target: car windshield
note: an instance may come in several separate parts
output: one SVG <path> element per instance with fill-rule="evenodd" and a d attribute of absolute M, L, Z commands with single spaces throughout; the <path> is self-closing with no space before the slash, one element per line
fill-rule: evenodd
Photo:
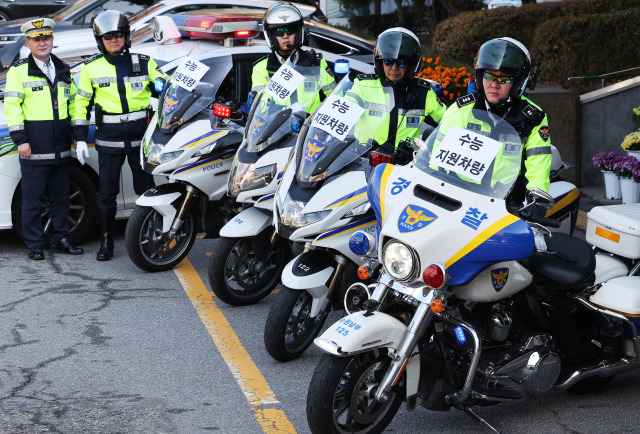
<path fill-rule="evenodd" d="M 56 22 L 64 20 L 68 17 L 74 14 L 75 12 L 84 8 L 88 5 L 95 3 L 95 0 L 79 0 L 73 3 L 68 6 L 61 9 L 55 13 L 50 16 Z M 96 7 L 100 6 L 96 3 Z"/>
<path fill-rule="evenodd" d="M 337 172 L 376 146 L 387 140 L 389 115 L 395 104 L 394 93 L 392 87 L 382 87 L 377 80 L 354 80 L 348 74 L 318 109 L 311 120 L 305 135 L 298 141 L 296 150 L 297 176 L 299 181 L 305 183 L 314 183 L 325 179 Z"/>
<path fill-rule="evenodd" d="M 248 152 L 259 152 L 274 144 L 279 143 L 284 136 L 291 133 L 290 119 L 293 115 L 297 116 L 300 123 L 317 108 L 320 102 L 318 94 L 323 84 L 324 70 L 319 66 L 299 66 L 286 61 L 273 76 L 266 87 L 259 95 L 254 103 L 251 119 L 245 137 Z M 286 85 L 294 80 L 298 83 L 286 90 Z M 286 93 L 286 98 L 281 97 Z"/>
<path fill-rule="evenodd" d="M 138 12 L 129 19 L 130 24 L 133 24 L 143 18 L 153 13 L 157 10 L 164 6 L 164 4 L 157 3 L 157 4 L 151 6 Z"/>
<path fill-rule="evenodd" d="M 509 194 L 521 168 L 522 143 L 519 136 L 513 127 L 500 117 L 486 111 L 475 110 L 458 110 L 447 114 L 440 122 L 439 126 L 429 137 L 425 146 L 421 146 L 415 157 L 414 163 L 417 168 L 443 181 L 486 196 L 503 199 Z"/>
<path fill-rule="evenodd" d="M 160 128 L 173 130 L 196 115 L 204 108 L 208 106 L 214 101 L 220 85 L 232 68 L 233 64 L 231 57 L 227 55 L 200 60 L 207 70 L 202 77 L 195 82 L 195 87 L 191 90 L 185 87 L 192 83 L 181 81 L 178 85 L 179 79 L 175 72 L 167 84 L 162 102 L 162 108 L 158 110 Z M 192 58 L 188 57 L 183 60 L 183 64 Z"/>

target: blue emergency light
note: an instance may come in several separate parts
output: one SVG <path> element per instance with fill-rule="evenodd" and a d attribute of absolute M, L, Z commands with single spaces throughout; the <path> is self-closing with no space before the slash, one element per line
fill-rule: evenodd
<path fill-rule="evenodd" d="M 349 61 L 348 60 L 340 59 L 341 60 L 337 60 L 334 64 L 334 72 L 337 74 L 345 74 L 349 73 L 350 69 Z"/>
<path fill-rule="evenodd" d="M 155 79 L 155 90 L 158 92 L 162 92 L 164 88 L 165 84 L 165 82 L 161 77 L 160 79 L 159 77 Z"/>
<path fill-rule="evenodd" d="M 466 336 L 465 336 L 463 328 L 461 326 L 457 326 L 454 331 L 455 331 L 456 337 L 460 344 L 464 344 L 466 341 Z"/>

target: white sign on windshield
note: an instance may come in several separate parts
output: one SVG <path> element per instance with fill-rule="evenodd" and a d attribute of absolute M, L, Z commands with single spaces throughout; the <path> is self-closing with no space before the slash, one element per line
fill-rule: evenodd
<path fill-rule="evenodd" d="M 271 78 L 266 89 L 266 93 L 272 96 L 276 100 L 282 104 L 284 104 L 291 95 L 305 79 L 305 77 L 294 69 L 289 65 L 286 64 L 281 66 Z"/>
<path fill-rule="evenodd" d="M 312 120 L 311 127 L 316 127 L 344 141 L 347 134 L 353 127 L 366 110 L 354 102 L 342 97 L 332 94 L 324 102 Z"/>
<path fill-rule="evenodd" d="M 433 151 L 429 164 L 438 166 L 452 171 L 469 178 L 475 181 L 480 182 L 490 166 L 492 162 L 502 146 L 500 142 L 472 131 L 455 126 L 449 130 L 437 149 Z"/>
<path fill-rule="evenodd" d="M 197 86 L 203 76 L 210 68 L 202 63 L 194 59 L 191 59 L 187 57 L 180 63 L 169 82 L 174 83 L 190 92 Z"/>

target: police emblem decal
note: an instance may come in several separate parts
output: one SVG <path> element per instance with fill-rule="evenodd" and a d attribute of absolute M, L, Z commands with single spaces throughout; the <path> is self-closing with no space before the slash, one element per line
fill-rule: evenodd
<path fill-rule="evenodd" d="M 414 205 L 408 205 L 402 212 L 398 220 L 398 229 L 401 233 L 405 233 L 419 230 L 427 226 L 437 219 L 439 217 L 427 209 Z"/>
<path fill-rule="evenodd" d="M 549 130 L 548 126 L 544 126 L 539 129 L 539 133 L 542 139 L 542 140 L 546 142 L 549 138 Z"/>
<path fill-rule="evenodd" d="M 491 278 L 494 289 L 498 292 L 504 288 L 507 282 L 509 274 L 509 268 L 498 268 L 500 269 L 491 270 Z"/>
<path fill-rule="evenodd" d="M 264 128 L 266 124 L 266 119 L 256 114 L 253 121 L 252 122 L 251 129 L 249 133 L 250 137 L 256 137 Z"/>
<path fill-rule="evenodd" d="M 165 98 L 163 106 L 163 113 L 165 116 L 171 113 L 176 108 L 179 101 L 175 96 L 171 95 L 166 95 Z"/>
<path fill-rule="evenodd" d="M 306 164 L 313 164 L 324 150 L 327 147 L 319 141 L 315 139 L 308 139 L 306 145 L 304 156 Z"/>

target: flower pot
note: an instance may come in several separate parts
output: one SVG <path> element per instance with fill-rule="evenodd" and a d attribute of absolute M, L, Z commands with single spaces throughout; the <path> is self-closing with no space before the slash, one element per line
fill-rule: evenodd
<path fill-rule="evenodd" d="M 620 180 L 617 176 L 614 171 L 606 171 L 602 170 L 603 176 L 604 174 L 605 192 L 606 198 L 609 199 L 616 200 L 621 198 Z"/>
<path fill-rule="evenodd" d="M 626 151 L 628 155 L 633 157 L 640 161 L 640 151 Z"/>
<path fill-rule="evenodd" d="M 640 184 L 636 183 L 630 178 L 620 178 L 620 183 L 622 200 L 623 204 L 636 203 L 640 202 Z"/>

